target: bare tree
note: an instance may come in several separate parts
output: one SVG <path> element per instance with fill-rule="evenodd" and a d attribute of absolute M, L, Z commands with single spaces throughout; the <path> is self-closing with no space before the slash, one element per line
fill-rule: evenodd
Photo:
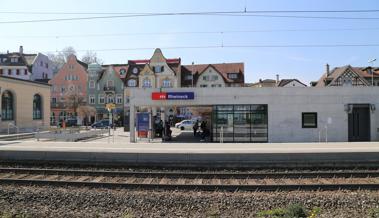
<path fill-rule="evenodd" d="M 86 104 L 85 99 L 85 97 L 81 95 L 77 92 L 70 92 L 65 95 L 65 102 L 67 107 L 73 109 L 73 110 L 76 114 L 78 108 Z"/>
<path fill-rule="evenodd" d="M 104 62 L 99 58 L 97 57 L 97 53 L 93 51 L 89 50 L 90 51 L 86 51 L 86 52 L 82 57 L 81 61 L 87 64 L 96 63 L 101 65 Z"/>
<path fill-rule="evenodd" d="M 53 72 L 56 73 L 57 73 L 62 66 L 66 63 L 68 56 L 72 54 L 76 55 L 76 51 L 75 50 L 72 46 L 69 46 L 64 48 L 63 47 L 62 51 L 57 52 L 56 54 L 52 53 L 48 53 L 47 55 L 51 61 L 53 65 Z"/>
<path fill-rule="evenodd" d="M 97 112 L 95 107 L 84 105 L 80 106 L 79 106 L 77 110 L 78 110 L 78 114 L 79 116 L 85 118 L 83 119 L 87 119 L 85 123 L 86 124 L 90 123 L 90 117 L 92 116 L 96 116 L 96 112 Z"/>

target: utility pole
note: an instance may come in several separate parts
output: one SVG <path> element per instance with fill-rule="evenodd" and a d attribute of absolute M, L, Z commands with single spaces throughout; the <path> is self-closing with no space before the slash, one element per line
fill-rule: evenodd
<path fill-rule="evenodd" d="M 371 74 L 372 86 L 374 86 L 374 70 L 372 69 L 373 63 L 377 60 L 375 59 L 375 58 L 368 61 L 370 69 Z"/>

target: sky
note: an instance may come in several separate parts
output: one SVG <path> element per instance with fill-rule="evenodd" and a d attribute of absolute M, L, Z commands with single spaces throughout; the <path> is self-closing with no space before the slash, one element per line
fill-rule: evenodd
<path fill-rule="evenodd" d="M 151 57 L 155 48 L 161 48 L 166 58 L 181 58 L 183 64 L 201 64 L 239 62 L 245 62 L 245 82 L 255 82 L 261 79 L 275 79 L 275 75 L 279 74 L 280 78 L 297 78 L 307 84 L 318 79 L 324 71 L 326 62 L 332 68 L 349 64 L 353 66 L 368 66 L 368 60 L 375 58 L 379 59 L 379 46 L 351 47 L 245 47 L 245 45 L 304 45 L 379 44 L 379 12 L 369 13 L 323 13 L 269 14 L 273 15 L 349 17 L 373 17 L 378 19 L 322 19 L 275 17 L 239 16 L 213 16 L 207 15 L 138 17 L 48 22 L 20 23 L 1 23 L 11 21 L 100 16 L 105 16 L 97 13 L 140 13 L 230 11 L 281 10 L 354 10 L 379 9 L 379 0 L 232 0 L 194 0 L 190 1 L 162 0 L 158 1 L 138 0 L 67 0 L 63 1 L 51 0 L 20 0 L 16 1 L 0 0 L 0 52 L 17 51 L 22 44 L 26 53 L 40 52 L 45 53 L 58 51 L 68 46 L 73 46 L 78 52 L 79 59 L 88 50 L 93 50 L 107 64 L 121 64 L 134 59 L 147 59 Z M 171 49 L 167 47 L 205 47 L 223 45 L 244 45 L 237 48 L 190 48 Z M 96 14 L 54 14 L 58 12 L 94 13 Z M 52 14 L 27 14 L 31 12 L 52 12 Z M 100 51 L 104 49 L 119 49 L 121 50 Z M 133 48 L 149 48 L 147 49 L 125 50 Z M 7 12 L 22 12 L 12 14 Z M 379 62 L 373 64 L 378 67 Z"/>

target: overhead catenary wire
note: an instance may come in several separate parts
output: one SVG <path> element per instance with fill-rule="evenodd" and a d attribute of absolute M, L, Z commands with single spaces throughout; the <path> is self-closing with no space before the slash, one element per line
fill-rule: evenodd
<path fill-rule="evenodd" d="M 243 45 L 243 44 L 237 45 L 239 44 L 233 45 L 214 45 L 194 46 L 173 46 L 161 47 L 159 48 L 167 50 L 182 49 L 209 49 L 232 48 L 269 48 L 327 48 L 350 47 L 379 47 L 379 43 L 375 43 L 371 44 L 299 44 L 277 45 L 252 45 L 247 44 Z M 78 52 L 85 52 L 89 50 L 96 52 L 103 52 L 120 51 L 124 51 L 147 50 L 153 50 L 157 47 L 135 47 L 133 48 L 115 48 L 93 49 L 87 49 L 75 50 Z M 63 51 L 45 51 L 45 53 L 57 53 Z"/>
<path fill-rule="evenodd" d="M 170 16 L 213 16 L 248 17 L 255 17 L 278 18 L 313 19 L 322 19 L 345 20 L 367 20 L 365 21 L 374 20 L 379 20 L 379 17 L 344 17 L 336 16 L 338 17 L 330 16 L 317 16 L 283 15 L 276 15 L 264 14 L 265 12 L 261 12 L 261 14 L 253 13 L 250 11 L 227 11 L 225 12 L 181 12 L 159 13 L 140 13 L 116 14 L 105 16 L 98 16 L 80 17 L 58 18 L 41 19 L 23 20 L 0 21 L 0 24 L 11 24 L 34 23 L 52 22 L 71 21 L 87 20 L 102 19 L 129 18 L 142 17 Z M 301 11 L 298 11 L 299 14 Z M 304 11 L 301 13 L 305 13 Z"/>
<path fill-rule="evenodd" d="M 132 13 L 128 12 L 114 11 L 105 12 L 101 11 L 93 12 L 61 12 L 57 11 L 53 12 L 39 11 L 0 11 L 0 14 L 21 14 L 26 15 L 24 14 L 37 15 L 94 15 L 98 14 L 105 15 L 123 15 L 154 14 L 166 14 L 170 13 L 181 14 L 191 14 L 198 13 L 196 14 L 209 13 L 252 13 L 250 14 L 257 13 L 374 13 L 379 12 L 379 9 L 343 9 L 341 10 L 254 10 L 232 11 L 210 11 L 188 12 L 163 12 L 159 13 L 153 12 L 143 12 L 135 13 L 137 12 Z"/>
<path fill-rule="evenodd" d="M 150 35 L 148 36 L 165 35 L 176 35 L 209 34 L 227 34 L 250 33 L 260 33 L 283 32 L 318 32 L 341 31 L 362 31 L 379 30 L 379 27 L 374 27 L 370 28 L 336 28 L 314 29 L 266 29 L 234 30 L 226 30 L 204 31 L 191 31 L 157 32 L 140 32 L 118 33 L 107 33 L 95 34 L 97 33 L 84 34 L 50 35 L 0 35 L 0 38 L 70 38 L 93 37 L 102 37 L 133 36 Z"/>

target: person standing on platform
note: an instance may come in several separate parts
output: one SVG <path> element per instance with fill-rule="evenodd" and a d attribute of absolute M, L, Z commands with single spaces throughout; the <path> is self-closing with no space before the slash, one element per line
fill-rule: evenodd
<path fill-rule="evenodd" d="M 198 129 L 199 128 L 198 121 L 195 121 L 194 126 L 193 124 L 193 129 L 194 137 L 196 137 Z"/>

